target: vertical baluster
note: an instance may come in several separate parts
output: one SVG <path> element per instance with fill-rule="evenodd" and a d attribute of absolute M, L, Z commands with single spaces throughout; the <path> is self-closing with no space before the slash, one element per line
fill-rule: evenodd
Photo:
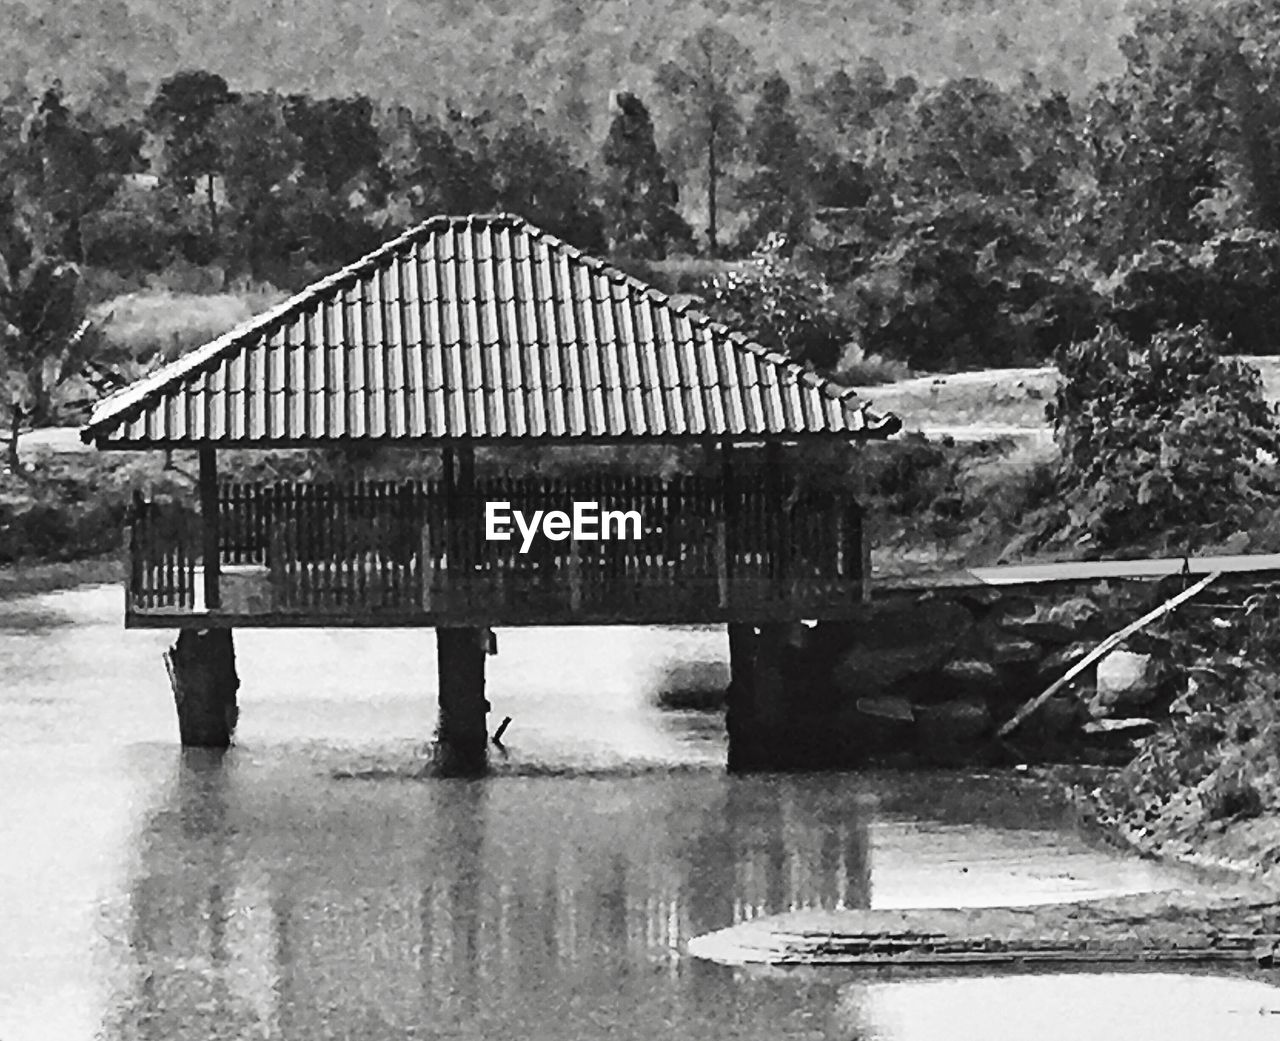
<path fill-rule="evenodd" d="M 176 582 L 174 578 L 173 555 L 173 545 L 175 541 L 175 532 L 176 524 L 171 511 L 164 511 L 170 515 L 160 514 L 162 521 L 161 533 L 162 539 L 162 575 L 160 591 L 164 607 L 170 607 L 174 606 Z M 166 504 L 157 504 L 162 506 Z"/>
<path fill-rule="evenodd" d="M 328 487 L 323 483 L 312 485 L 314 513 L 314 533 L 316 560 L 317 603 L 326 610 L 331 609 L 332 601 L 330 586 L 329 504 Z"/>
<path fill-rule="evenodd" d="M 342 490 L 344 501 L 341 515 L 343 528 L 343 603 L 349 607 L 354 605 L 356 593 L 356 556 L 357 552 L 355 528 L 356 492 L 356 484 L 354 480 L 343 483 Z"/>
<path fill-rule="evenodd" d="M 310 528 L 308 516 L 309 507 L 308 496 L 308 486 L 302 482 L 294 483 L 295 524 L 298 566 L 298 577 L 301 602 L 309 611 L 313 606 L 310 559 Z"/>
<path fill-rule="evenodd" d="M 384 603 L 389 606 L 394 605 L 397 586 L 395 570 L 396 537 L 397 519 L 393 485 L 388 481 L 384 481 L 381 486 L 380 493 L 382 519 L 381 526 L 380 552 L 382 560 L 383 586 Z"/>
<path fill-rule="evenodd" d="M 300 586 L 299 565 L 300 554 L 299 549 L 297 497 L 299 487 L 292 481 L 285 483 L 286 537 L 286 558 L 289 575 L 289 585 L 293 603 L 297 606 L 303 606 L 305 603 Z"/>
<path fill-rule="evenodd" d="M 200 539 L 200 531 L 190 514 L 185 514 L 184 518 L 186 525 L 184 544 L 186 551 L 184 583 L 184 596 L 183 607 L 189 611 L 194 611 L 196 582 L 195 575 L 197 549 Z"/>

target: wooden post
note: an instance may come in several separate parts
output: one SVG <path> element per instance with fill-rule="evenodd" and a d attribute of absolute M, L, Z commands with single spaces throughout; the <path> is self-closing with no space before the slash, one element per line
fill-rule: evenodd
<path fill-rule="evenodd" d="M 225 748 L 229 746 L 238 718 L 237 692 L 239 687 L 231 629 L 214 629 L 203 632 L 185 628 L 179 633 L 176 643 L 164 655 L 178 712 L 180 739 L 183 747 Z"/>
<path fill-rule="evenodd" d="M 580 550 L 577 540 L 570 538 L 568 553 L 569 603 L 571 615 L 576 616 L 581 611 L 582 599 L 582 576 Z"/>
<path fill-rule="evenodd" d="M 126 597 L 126 615 L 137 606 L 151 606 L 143 597 L 143 590 L 148 583 L 144 583 L 146 576 L 146 552 L 148 548 L 145 538 L 146 528 L 146 503 L 140 491 L 134 490 L 126 533 L 125 551 Z"/>
<path fill-rule="evenodd" d="M 478 526 L 480 516 L 477 512 L 475 498 L 476 487 L 474 449 L 467 443 L 457 448 L 456 480 L 460 511 L 461 561 L 470 580 L 477 560 L 476 548 L 480 535 Z"/>
<path fill-rule="evenodd" d="M 725 579 L 727 588 L 726 597 L 731 601 L 735 559 L 738 550 L 738 520 L 740 512 L 740 503 L 734 475 L 732 442 L 725 438 L 720 445 L 720 462 L 723 500 L 722 504 L 725 536 Z"/>
<path fill-rule="evenodd" d="M 220 560 L 219 511 L 217 479 L 216 449 L 206 445 L 199 448 L 199 471 L 200 503 L 203 537 L 202 548 L 204 597 L 206 610 L 215 611 L 221 609 L 220 584 Z"/>
<path fill-rule="evenodd" d="M 783 492 L 785 485 L 785 464 L 782 444 L 777 441 L 768 441 L 765 445 L 765 485 L 767 489 L 767 508 L 772 516 L 772 523 L 768 526 L 774 536 L 773 544 L 768 548 L 771 561 L 770 576 L 773 586 L 770 592 L 773 597 L 786 596 L 788 592 L 783 588 L 787 578 L 790 547 L 789 519 Z"/>
<path fill-rule="evenodd" d="M 436 629 L 439 687 L 439 711 L 434 758 L 437 771 L 444 776 L 471 776 L 482 774 L 487 769 L 487 713 L 489 705 L 485 697 L 485 659 L 489 644 L 487 629 L 478 627 L 442 627 Z"/>
<path fill-rule="evenodd" d="M 846 503 L 844 514 L 844 577 L 854 579 L 858 582 L 860 599 L 864 602 L 870 602 L 872 571 L 870 538 L 864 508 L 857 500 L 850 498 Z"/>

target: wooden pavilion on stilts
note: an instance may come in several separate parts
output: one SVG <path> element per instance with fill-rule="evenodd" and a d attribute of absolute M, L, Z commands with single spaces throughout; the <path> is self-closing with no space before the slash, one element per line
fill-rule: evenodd
<path fill-rule="evenodd" d="M 188 502 L 136 496 L 127 530 L 126 627 L 178 629 L 180 636 L 168 656 L 183 745 L 226 746 L 239 714 L 232 631 L 246 627 L 428 627 L 436 629 L 439 670 L 438 756 L 445 772 L 483 771 L 487 749 L 485 659 L 494 626 L 713 623 L 729 625 L 735 692 L 730 728 L 768 718 L 780 628 L 801 619 L 846 617 L 866 598 L 870 576 L 862 509 L 848 492 L 806 493 L 787 468 L 787 446 L 884 438 L 900 428 L 896 417 L 874 413 L 854 395 L 516 216 L 434 217 L 250 321 L 101 401 L 81 436 L 103 451 L 195 450 L 199 487 Z M 404 449 L 436 462 L 430 475 L 367 479 L 245 481 L 219 472 L 220 452 Z M 477 470 L 477 452 L 490 462 L 529 448 L 696 446 L 706 454 L 700 472 L 683 475 L 591 471 L 564 477 Z M 618 516 L 639 514 L 639 530 L 614 539 L 538 537 L 531 548 L 485 537 L 488 502 L 530 515 L 585 503 Z"/>

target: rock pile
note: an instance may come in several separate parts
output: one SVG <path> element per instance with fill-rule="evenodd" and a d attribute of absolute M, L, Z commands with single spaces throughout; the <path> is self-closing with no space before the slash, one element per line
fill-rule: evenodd
<path fill-rule="evenodd" d="M 811 735 L 825 731 L 828 745 L 849 750 L 848 759 L 901 749 L 947 760 L 986 739 L 1027 700 L 1054 682 L 1106 637 L 1142 612 L 1143 606 L 1131 592 L 1103 589 L 1091 595 L 1051 601 L 992 592 L 982 597 L 929 594 L 913 602 L 884 606 L 867 622 L 819 623 L 796 642 L 784 672 L 799 726 Z M 1111 653 L 1043 705 L 1018 734 L 1018 743 L 1032 748 L 1059 747 L 1092 739 L 1094 743 L 1126 743 L 1152 724 L 1130 722 L 1135 716 L 1145 718 L 1163 692 L 1152 656 L 1124 648 Z"/>

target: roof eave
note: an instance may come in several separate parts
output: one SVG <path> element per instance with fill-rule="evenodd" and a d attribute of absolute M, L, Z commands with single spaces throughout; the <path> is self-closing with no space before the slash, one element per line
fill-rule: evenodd
<path fill-rule="evenodd" d="M 313 449 L 334 448 L 357 444 L 385 447 L 441 447 L 466 443 L 478 447 L 536 447 L 631 446 L 664 444 L 697 445 L 713 442 L 857 442 L 886 440 L 902 428 L 901 419 L 891 414 L 871 416 L 861 429 L 806 431 L 665 434 L 658 436 L 630 435 L 561 435 L 532 437 L 515 435 L 464 437 L 418 437 L 268 438 L 235 440 L 172 438 L 137 440 L 111 440 L 109 432 L 85 439 L 103 451 L 138 451 L 214 447 L 229 450 Z"/>

